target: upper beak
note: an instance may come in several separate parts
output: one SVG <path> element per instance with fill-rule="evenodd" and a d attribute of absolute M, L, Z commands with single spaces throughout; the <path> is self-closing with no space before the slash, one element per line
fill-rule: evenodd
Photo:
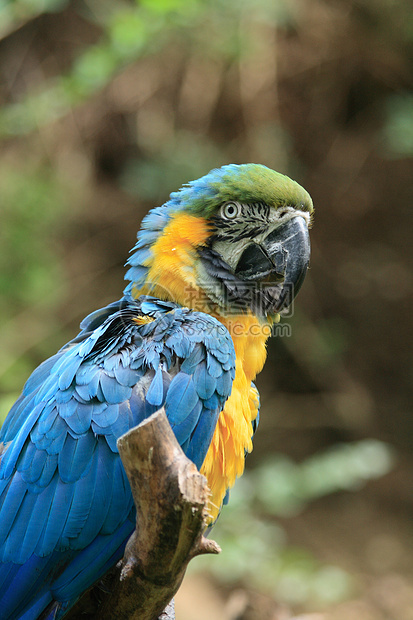
<path fill-rule="evenodd" d="M 310 256 L 310 242 L 307 222 L 302 216 L 298 215 L 273 231 L 259 244 L 253 242 L 243 252 L 235 270 L 236 275 L 244 280 L 250 281 L 265 280 L 262 284 L 266 290 L 264 296 L 267 300 L 267 311 L 279 312 L 290 305 L 303 283 L 308 267 Z"/>

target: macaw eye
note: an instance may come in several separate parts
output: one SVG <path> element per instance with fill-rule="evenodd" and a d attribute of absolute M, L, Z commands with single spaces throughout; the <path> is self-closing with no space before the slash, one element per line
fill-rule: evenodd
<path fill-rule="evenodd" d="M 227 219 L 233 219 L 239 216 L 241 212 L 241 206 L 239 203 L 233 202 L 228 202 L 221 207 L 221 215 Z"/>

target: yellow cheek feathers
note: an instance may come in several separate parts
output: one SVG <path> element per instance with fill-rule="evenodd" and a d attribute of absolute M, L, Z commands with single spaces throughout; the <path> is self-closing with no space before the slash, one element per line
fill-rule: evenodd
<path fill-rule="evenodd" d="M 151 248 L 151 256 L 145 263 L 149 270 L 146 284 L 141 289 L 133 288 L 134 297 L 144 294 L 150 294 L 163 299 L 170 299 L 184 306 L 189 306 L 188 300 L 194 293 L 201 294 L 197 286 L 193 270 L 196 248 L 204 244 L 210 234 L 210 230 L 207 221 L 199 217 L 179 213 L 172 217 L 171 221 L 165 228 L 163 233 Z"/>

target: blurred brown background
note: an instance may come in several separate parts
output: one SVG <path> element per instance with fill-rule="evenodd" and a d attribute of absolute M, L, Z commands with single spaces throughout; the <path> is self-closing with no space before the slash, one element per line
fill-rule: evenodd
<path fill-rule="evenodd" d="M 237 538 L 229 540 L 220 558 L 209 558 L 198 574 L 195 564 L 178 597 L 178 620 L 213 618 L 225 620 L 282 620 L 294 617 L 319 619 L 404 620 L 413 619 L 413 484 L 412 346 L 413 64 L 413 4 L 404 0 L 159 0 L 125 1 L 4 0 L 0 5 L 0 285 L 0 402 L 2 419 L 33 368 L 75 334 L 80 320 L 89 312 L 121 296 L 125 262 L 143 215 L 185 182 L 225 163 L 260 162 L 290 175 L 308 189 L 316 206 L 311 270 L 295 305 L 291 337 L 271 339 L 268 362 L 257 383 L 262 397 L 261 421 L 245 482 L 227 518 L 245 526 Z M 258 479 L 263 483 L 262 496 L 243 514 Z M 274 498 L 269 502 L 266 490 L 273 485 Z"/>

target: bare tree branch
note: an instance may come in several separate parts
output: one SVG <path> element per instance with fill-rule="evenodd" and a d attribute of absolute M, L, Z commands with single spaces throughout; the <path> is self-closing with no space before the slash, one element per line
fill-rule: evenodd
<path fill-rule="evenodd" d="M 183 453 L 172 431 L 163 408 L 124 435 L 118 441 L 118 449 L 130 483 L 136 508 L 136 529 L 127 544 L 123 560 L 119 563 L 110 579 L 109 594 L 105 594 L 97 612 L 92 615 L 100 620 L 156 620 L 167 606 L 180 586 L 190 559 L 200 554 L 220 552 L 219 545 L 203 536 L 206 523 L 208 498 L 210 494 L 205 477 L 200 474 L 194 464 Z M 71 612 L 69 617 L 78 617 L 82 600 Z M 173 605 L 165 610 L 163 618 L 173 618 Z"/>

